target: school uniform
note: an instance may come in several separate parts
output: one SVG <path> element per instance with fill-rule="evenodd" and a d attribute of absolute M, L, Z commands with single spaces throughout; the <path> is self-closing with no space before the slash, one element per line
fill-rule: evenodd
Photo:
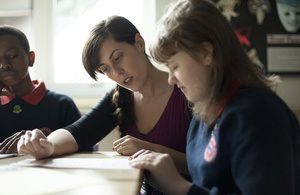
<path fill-rule="evenodd" d="M 187 138 L 187 161 L 193 184 L 188 194 L 247 194 L 264 195 L 268 194 L 277 195 L 296 195 L 300 194 L 300 148 L 299 123 L 295 116 L 288 107 L 274 92 L 262 89 L 240 87 L 224 107 L 215 124 L 208 127 L 194 118 L 192 119 Z"/>
<path fill-rule="evenodd" d="M 0 142 L 4 141 L 5 139 L 19 131 L 24 130 L 32 130 L 36 128 L 41 129 L 46 136 L 56 129 L 62 128 L 72 123 L 81 117 L 81 115 L 78 109 L 72 99 L 66 95 L 51 91 L 47 89 L 44 82 L 39 80 L 34 80 L 35 88 L 28 94 L 22 97 L 8 96 L 0 96 L 1 103 L 0 108 Z"/>

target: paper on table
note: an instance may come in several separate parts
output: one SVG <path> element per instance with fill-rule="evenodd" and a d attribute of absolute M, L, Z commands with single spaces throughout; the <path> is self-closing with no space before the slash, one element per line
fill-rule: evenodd
<path fill-rule="evenodd" d="M 89 177 L 81 175 L 80 176 L 51 169 L 33 168 L 28 168 L 7 166 L 7 167 L 0 166 L 0 184 L 1 182 L 0 194 L 13 194 L 24 195 L 28 194 L 32 195 L 39 194 L 37 195 L 47 194 L 51 194 L 75 189 L 80 187 L 93 185 L 108 182 L 102 178 L 98 178 L 89 176 Z"/>
<path fill-rule="evenodd" d="M 22 155 L 15 153 L 17 154 L 0 154 L 0 159 L 2 159 L 12 157 L 20 156 Z"/>
<path fill-rule="evenodd" d="M 133 169 L 129 164 L 127 159 L 114 159 L 94 158 L 55 158 L 51 159 L 46 159 L 40 160 L 28 159 L 17 162 L 12 165 L 23 166 L 32 166 L 40 167 L 61 168 L 80 168 L 101 169 Z"/>

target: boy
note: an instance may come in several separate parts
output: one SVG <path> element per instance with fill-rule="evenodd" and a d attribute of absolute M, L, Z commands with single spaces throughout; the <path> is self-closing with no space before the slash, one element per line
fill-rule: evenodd
<path fill-rule="evenodd" d="M 66 95 L 47 90 L 44 82 L 40 80 L 31 80 L 28 70 L 28 68 L 33 66 L 35 58 L 35 53 L 30 50 L 27 38 L 20 30 L 12 26 L 4 25 L 0 25 L 0 102 L 0 153 L 12 153 L 16 147 L 20 136 L 24 134 L 25 130 L 38 128 L 42 130 L 46 135 L 50 134 L 53 130 L 63 127 L 70 124 L 80 118 L 81 114 L 72 99 Z"/>

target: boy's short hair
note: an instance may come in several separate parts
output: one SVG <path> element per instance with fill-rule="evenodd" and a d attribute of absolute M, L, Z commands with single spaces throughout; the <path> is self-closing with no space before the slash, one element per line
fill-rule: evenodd
<path fill-rule="evenodd" d="M 30 49 L 29 43 L 27 38 L 25 34 L 22 31 L 15 27 L 10 25 L 0 25 L 0 35 L 9 35 L 16 36 L 18 39 L 20 43 L 24 49 L 26 53 L 29 53 Z"/>

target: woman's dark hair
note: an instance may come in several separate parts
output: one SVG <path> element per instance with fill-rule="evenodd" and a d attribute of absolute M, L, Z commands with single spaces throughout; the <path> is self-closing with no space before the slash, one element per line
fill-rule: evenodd
<path fill-rule="evenodd" d="M 104 20 L 103 20 L 94 27 L 90 33 L 89 37 L 83 49 L 82 60 L 84 67 L 88 73 L 94 80 L 98 80 L 97 73 L 103 73 L 98 69 L 99 63 L 99 55 L 98 55 L 101 44 L 109 37 L 113 38 L 117 42 L 125 42 L 131 45 L 135 44 L 135 36 L 140 33 L 135 26 L 127 19 L 123 17 L 119 16 L 112 16 Z M 118 108 L 115 114 L 118 116 L 119 123 L 119 128 L 121 133 L 123 137 L 127 128 L 133 123 L 134 119 L 134 115 L 132 109 L 131 92 L 128 90 L 118 85 L 117 84 L 113 97 L 113 102 Z"/>
<path fill-rule="evenodd" d="M 116 85 L 115 87 L 115 91 L 113 95 L 113 103 L 116 105 L 117 109 L 115 113 L 118 117 L 118 120 L 119 130 L 121 133 L 121 137 L 125 136 L 126 135 L 126 131 L 133 123 L 135 118 L 134 117 L 132 105 L 131 96 L 131 91 L 120 86 L 121 85 Z"/>
<path fill-rule="evenodd" d="M 21 31 L 15 27 L 14 26 L 6 25 L 0 25 L 0 35 L 11 35 L 17 37 L 20 43 L 24 49 L 27 54 L 29 53 L 30 49 L 29 43 L 27 38 L 25 34 Z"/>
<path fill-rule="evenodd" d="M 95 26 L 90 33 L 87 41 L 83 49 L 82 60 L 84 67 L 88 73 L 94 80 L 98 80 L 97 76 L 97 72 L 103 73 L 98 70 L 99 64 L 99 55 L 98 57 L 99 48 L 108 37 L 112 37 L 116 42 L 125 42 L 131 45 L 135 44 L 135 36 L 140 33 L 135 26 L 127 19 L 123 17 L 119 16 L 112 16 L 104 20 L 103 20 Z"/>

